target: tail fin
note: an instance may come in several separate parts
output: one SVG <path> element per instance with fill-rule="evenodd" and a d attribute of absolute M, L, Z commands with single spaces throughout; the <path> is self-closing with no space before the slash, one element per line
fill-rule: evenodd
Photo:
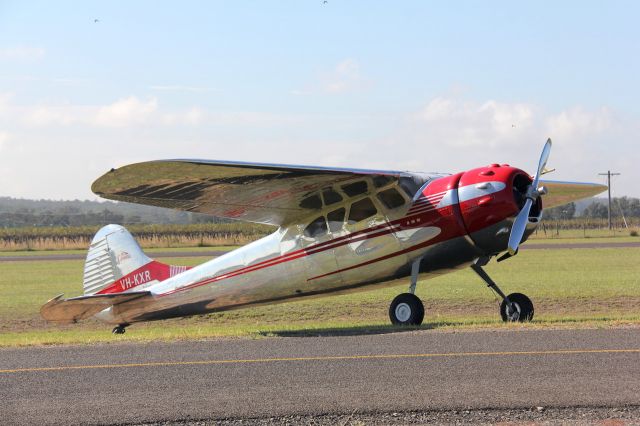
<path fill-rule="evenodd" d="M 167 265 L 156 261 L 148 257 L 131 234 L 123 226 L 111 224 L 100 229 L 91 242 L 84 267 L 84 295 L 119 293 L 133 289 L 137 291 L 189 269 L 188 267 Z"/>

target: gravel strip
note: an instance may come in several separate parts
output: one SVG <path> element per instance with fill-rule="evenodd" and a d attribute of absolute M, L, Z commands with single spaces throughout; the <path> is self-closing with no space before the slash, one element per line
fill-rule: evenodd
<path fill-rule="evenodd" d="M 538 407 L 519 409 L 480 409 L 445 411 L 422 411 L 367 413 L 308 415 L 298 415 L 278 417 L 227 419 L 188 420 L 159 423 L 145 423 L 138 426 L 165 425 L 185 425 L 192 426 L 215 425 L 230 426 L 243 425 L 338 425 L 345 426 L 386 425 L 492 425 L 496 424 L 559 425 L 605 425 L 609 426 L 640 425 L 640 406 L 627 406 L 625 407 Z"/>

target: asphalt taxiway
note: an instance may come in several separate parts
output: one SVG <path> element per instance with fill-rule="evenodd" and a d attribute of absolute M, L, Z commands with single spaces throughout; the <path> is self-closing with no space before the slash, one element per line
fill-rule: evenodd
<path fill-rule="evenodd" d="M 640 328 L 587 330 L 502 330 L 465 332 L 405 331 L 376 334 L 220 340 L 138 344 L 115 343 L 86 346 L 37 347 L 0 350 L 0 396 L 3 424 L 135 423 L 338 413 L 426 410 L 510 409 L 516 407 L 620 407 L 640 405 Z M 135 333 L 134 325 L 127 333 Z"/>

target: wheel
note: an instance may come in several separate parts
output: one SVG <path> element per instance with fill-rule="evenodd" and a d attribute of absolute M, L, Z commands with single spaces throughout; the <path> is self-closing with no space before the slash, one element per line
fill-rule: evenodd
<path fill-rule="evenodd" d="M 115 327 L 114 327 L 112 331 L 113 334 L 124 334 L 126 330 L 125 326 L 120 325 Z"/>
<path fill-rule="evenodd" d="M 419 298 L 413 294 L 409 293 L 404 293 L 395 297 L 390 306 L 389 311 L 390 321 L 395 325 L 420 325 L 424 318 L 424 308 L 423 304 Z"/>
<path fill-rule="evenodd" d="M 514 293 L 506 296 L 515 308 L 513 312 L 508 306 L 504 299 L 500 307 L 500 314 L 504 322 L 527 322 L 532 320 L 534 315 L 534 309 L 532 301 L 525 295 L 520 293 Z"/>

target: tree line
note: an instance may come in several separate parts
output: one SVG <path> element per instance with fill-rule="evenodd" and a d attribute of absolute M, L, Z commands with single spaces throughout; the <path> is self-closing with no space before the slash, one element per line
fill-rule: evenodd
<path fill-rule="evenodd" d="M 596 198 L 591 200 L 586 203 L 583 201 L 580 209 L 577 208 L 580 206 L 573 202 L 562 206 L 544 210 L 544 218 L 554 220 L 568 220 L 576 218 L 603 219 L 608 217 L 608 204 L 607 199 Z M 623 196 L 624 197 L 616 197 L 612 198 L 611 209 L 612 218 L 640 218 L 640 199 L 636 198 Z"/>
<path fill-rule="evenodd" d="M 228 221 L 203 214 L 179 211 L 163 208 L 119 202 L 80 201 L 32 200 L 0 197 L 0 228 L 45 227 L 71 227 L 96 226 L 114 223 L 129 225 L 134 224 L 174 224 L 179 225 L 209 223 L 227 223 Z"/>

